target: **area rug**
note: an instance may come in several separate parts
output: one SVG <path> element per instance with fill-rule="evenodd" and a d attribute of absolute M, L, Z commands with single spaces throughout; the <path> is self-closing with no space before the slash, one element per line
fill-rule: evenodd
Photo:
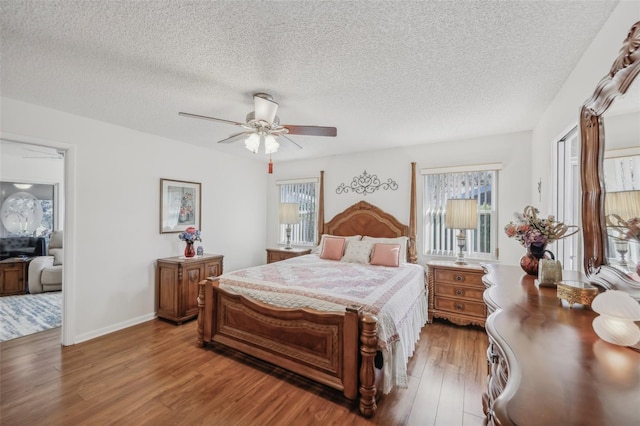
<path fill-rule="evenodd" d="M 57 327 L 61 326 L 62 320 L 62 291 L 0 297 L 0 342 L 9 340 Z"/>

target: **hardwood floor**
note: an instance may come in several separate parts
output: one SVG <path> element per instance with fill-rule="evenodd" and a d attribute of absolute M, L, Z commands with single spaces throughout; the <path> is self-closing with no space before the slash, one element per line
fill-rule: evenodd
<path fill-rule="evenodd" d="M 375 418 L 366 419 L 358 415 L 356 404 L 347 400 L 338 392 L 257 360 L 217 346 L 203 349 L 196 346 L 196 321 L 177 326 L 158 319 L 70 347 L 60 347 L 60 328 L 0 344 L 0 425 L 79 425 L 83 424 L 154 425 L 348 425 L 482 425 L 484 421 L 481 404 L 481 395 L 486 385 L 486 334 L 479 328 L 459 327 L 441 321 L 426 325 L 409 366 L 409 385 L 407 389 L 397 389 L 382 397 Z"/>

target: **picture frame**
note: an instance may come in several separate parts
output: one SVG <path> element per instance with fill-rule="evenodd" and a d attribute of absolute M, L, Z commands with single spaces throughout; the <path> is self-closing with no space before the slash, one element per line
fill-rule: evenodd
<path fill-rule="evenodd" d="M 161 178 L 160 181 L 160 233 L 177 233 L 185 231 L 189 227 L 194 227 L 201 231 L 201 183 Z"/>

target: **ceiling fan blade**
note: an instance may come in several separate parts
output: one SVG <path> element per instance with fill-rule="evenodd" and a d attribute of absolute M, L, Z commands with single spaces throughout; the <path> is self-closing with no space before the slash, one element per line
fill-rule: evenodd
<path fill-rule="evenodd" d="M 240 126 L 244 124 L 245 123 L 241 123 L 229 120 L 200 115 L 183 112 L 179 112 L 178 114 L 182 116 L 201 119 L 226 123 L 235 125 Z"/>
<path fill-rule="evenodd" d="M 277 111 L 278 107 L 278 103 L 272 100 L 270 96 L 265 94 L 255 94 L 254 97 L 255 119 L 259 121 L 265 121 L 270 124 L 272 124 L 275 118 Z"/>
<path fill-rule="evenodd" d="M 219 141 L 216 143 L 231 143 L 235 142 L 241 137 L 251 134 L 255 132 L 243 132 L 235 134 L 227 138 Z"/>
<path fill-rule="evenodd" d="M 297 143 L 290 138 L 283 134 L 278 135 L 284 138 L 295 145 L 299 148 L 302 149 L 302 146 Z"/>
<path fill-rule="evenodd" d="M 293 135 L 327 136 L 332 137 L 337 136 L 337 129 L 334 127 L 310 126 L 288 125 L 280 125 L 288 129 L 288 134 Z"/>

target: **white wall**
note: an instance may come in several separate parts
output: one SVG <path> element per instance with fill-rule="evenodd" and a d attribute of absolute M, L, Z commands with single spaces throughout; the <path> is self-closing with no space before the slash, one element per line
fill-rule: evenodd
<path fill-rule="evenodd" d="M 599 81 L 607 74 L 619 52 L 631 26 L 640 18 L 640 1 L 621 1 L 584 54 L 566 81 L 533 130 L 533 138 L 531 190 L 532 196 L 536 193 L 534 187 L 541 177 L 543 181 L 543 196 L 541 206 L 541 211 L 546 211 L 550 208 L 552 199 L 551 186 L 553 148 L 555 143 L 572 127 L 578 124 L 580 108 L 593 93 Z"/>
<path fill-rule="evenodd" d="M 498 230 L 501 263 L 517 264 L 524 251 L 516 242 L 507 238 L 501 228 L 512 219 L 514 211 L 521 211 L 530 201 L 531 133 L 519 133 L 393 149 L 348 155 L 327 157 L 311 160 L 274 163 L 274 173 L 270 179 L 268 190 L 268 220 L 267 241 L 269 246 L 276 246 L 278 235 L 277 205 L 279 200 L 275 180 L 319 176 L 320 169 L 325 171 L 325 222 L 358 200 L 365 200 L 392 214 L 403 223 L 408 224 L 410 200 L 410 163 L 415 160 L 418 176 L 417 183 L 418 239 L 419 262 L 424 263 L 427 259 L 421 255 L 423 248 L 422 224 L 423 178 L 419 175 L 420 169 L 425 168 L 502 162 L 504 167 L 499 176 Z M 380 190 L 365 196 L 351 193 L 338 195 L 335 191 L 341 183 L 349 184 L 354 177 L 362 174 L 365 170 L 370 174 L 375 174 L 382 182 L 390 178 L 399 184 L 398 190 Z"/>
<path fill-rule="evenodd" d="M 159 179 L 166 178 L 202 182 L 202 236 L 205 252 L 223 254 L 225 271 L 263 263 L 266 222 L 263 214 L 266 202 L 264 165 L 180 142 L 2 97 L 1 135 L 3 139 L 42 143 L 67 150 L 67 206 L 65 232 L 65 299 L 68 315 L 64 320 L 72 323 L 63 338 L 65 344 L 75 343 L 152 318 L 155 312 L 155 259 L 181 255 L 184 245 L 175 234 L 159 234 Z"/>

